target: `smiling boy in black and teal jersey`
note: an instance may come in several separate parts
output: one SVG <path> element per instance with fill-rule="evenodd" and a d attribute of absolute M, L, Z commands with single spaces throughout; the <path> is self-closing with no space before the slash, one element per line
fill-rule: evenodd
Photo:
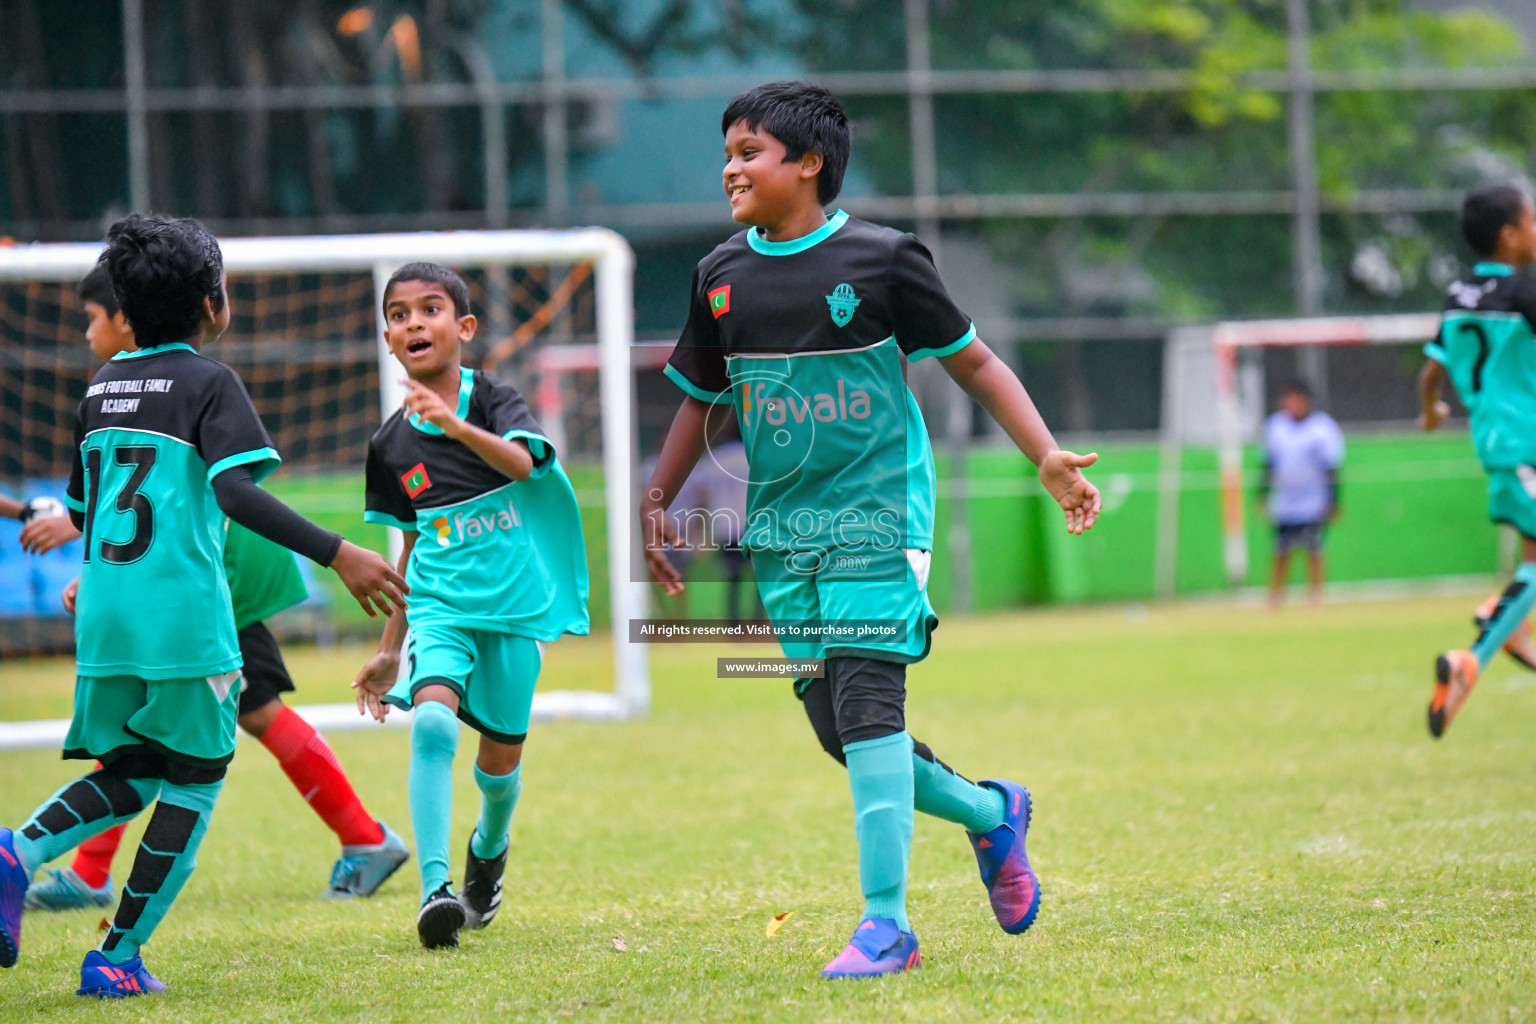
<path fill-rule="evenodd" d="M 687 395 L 670 429 L 640 508 L 648 571 L 672 595 L 684 588 L 665 551 L 679 536 L 666 510 L 724 419 L 716 406 L 733 406 L 751 463 L 743 547 L 750 550 L 765 608 L 776 625 L 824 630 L 815 639 L 783 641 L 787 656 L 826 658 L 826 678 L 798 680 L 796 688 L 822 746 L 849 769 L 866 909 L 849 945 L 822 972 L 829 979 L 896 973 L 921 963 L 904 905 L 914 808 L 966 827 L 999 924 L 1012 934 L 1027 930 L 1038 912 L 1039 887 L 1024 850 L 1031 803 L 1024 787 L 1001 778 L 974 784 L 953 772 L 905 730 L 905 666 L 926 657 L 938 619 L 926 597 L 936 483 L 933 457 L 920 411 L 903 380 L 902 359 L 938 358 L 954 380 L 987 409 L 1035 466 L 1074 534 L 1092 527 L 1100 510 L 1100 494 L 1080 472 L 1097 458 L 1060 451 L 1018 379 L 977 337 L 973 324 L 951 301 L 928 252 L 914 236 L 824 209 L 838 195 L 851 148 L 851 130 L 841 103 L 819 87 L 788 81 L 762 86 L 732 100 L 722 118 L 726 160 L 722 181 L 736 221 L 749 226 L 702 260 L 695 271 L 687 324 L 665 372 Z"/>
<path fill-rule="evenodd" d="M 485 927 L 499 908 L 513 813 L 521 791 L 520 763 L 545 641 L 588 631 L 586 560 L 575 493 L 521 395 L 510 385 L 461 365 L 461 348 L 477 329 L 465 283 L 452 269 L 414 262 L 394 273 L 383 295 L 387 343 L 407 371 L 408 396 L 370 441 L 366 466 L 366 520 L 403 530 L 405 543 L 400 567 L 414 590 L 409 615 L 391 616 L 377 654 L 356 678 L 359 706 L 383 720 L 390 705 L 413 710 L 409 799 L 423 887 L 417 934 L 426 948 L 457 945 L 460 929 Z M 480 817 L 468 844 L 463 891 L 454 895 L 448 870 L 453 763 L 458 734 L 457 718 L 481 734 L 473 776 L 482 796 Z M 407 670 L 400 672 L 400 651 L 408 620 Z"/>

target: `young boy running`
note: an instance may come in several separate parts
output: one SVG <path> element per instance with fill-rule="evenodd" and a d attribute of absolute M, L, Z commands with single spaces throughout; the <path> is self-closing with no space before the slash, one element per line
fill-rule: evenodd
<path fill-rule="evenodd" d="M 323 736 L 282 702 L 281 694 L 295 689 L 279 648 L 263 620 L 306 599 L 308 594 L 291 552 L 234 523 L 228 524 L 222 562 L 229 586 L 242 665 L 237 724 L 272 753 L 306 802 L 340 839 L 343 851 L 332 869 L 327 895 L 333 898 L 370 897 L 410 856 L 402 838 L 367 813 Z M 60 910 L 111 906 L 115 898 L 109 871 L 127 825 L 121 824 L 81 844 L 70 866 L 47 870 L 48 879 L 31 884 L 25 900 L 28 910 Z M 138 347 L 118 304 L 105 267 L 97 266 L 81 282 L 77 290 L 88 317 L 87 340 L 94 354 L 104 362 Z M 52 533 L 35 538 L 32 549 L 40 553 L 81 536 L 66 517 L 52 521 L 36 520 L 37 527 L 55 527 Z M 77 584 L 72 584 L 63 595 L 66 608 L 73 614 Z"/>
<path fill-rule="evenodd" d="M 1536 281 L 1520 271 L 1536 260 L 1536 213 L 1528 196 L 1513 186 L 1497 185 L 1478 188 L 1467 196 L 1461 210 L 1461 230 L 1480 260 L 1469 274 L 1449 286 L 1439 336 L 1423 349 L 1429 358 L 1420 374 L 1421 425 L 1434 431 L 1450 413 L 1440 396 L 1447 376 L 1470 414 L 1473 445 L 1489 477 L 1489 512 L 1491 520 L 1514 527 L 1521 535 L 1522 559 L 1507 590 L 1478 610 L 1480 630 L 1470 650 L 1447 650 L 1436 659 L 1434 689 L 1428 712 L 1430 734 L 1439 739 L 1464 705 L 1484 668 L 1501 647 L 1528 667 L 1536 667 L 1528 617 L 1536 605 L 1536 332 Z"/>
<path fill-rule="evenodd" d="M 400 568 L 412 585 L 406 672 L 400 672 L 400 650 L 408 616 L 392 614 L 377 653 L 357 676 L 358 704 L 382 721 L 390 705 L 413 710 L 409 799 L 424 897 L 416 926 L 426 948 L 457 945 L 460 929 L 486 927 L 499 909 L 511 818 L 521 791 L 520 762 L 545 643 L 566 633 L 587 634 L 587 569 L 575 493 L 521 395 L 509 385 L 461 366 L 461 349 L 477 329 L 465 283 L 454 271 L 435 264 L 415 262 L 395 272 L 383 296 L 388 347 L 406 368 L 409 395 L 371 440 L 366 461 L 366 520 L 402 529 L 405 542 Z M 464 889 L 455 897 L 449 875 L 453 761 L 458 743 L 458 718 L 481 735 L 473 776 L 481 794 L 481 811 L 466 853 Z"/>
<path fill-rule="evenodd" d="M 1100 494 L 1080 473 L 1097 458 L 1060 451 L 1016 376 L 979 340 L 969 319 L 951 301 L 926 249 L 911 235 L 822 209 L 839 193 L 852 143 L 843 106 L 823 89 L 802 82 L 763 85 L 732 100 L 722 117 L 726 159 L 722 180 L 735 220 L 749 226 L 698 263 L 686 327 L 665 372 L 687 394 L 667 436 L 641 508 L 648 569 L 671 595 L 684 588 L 663 547 L 677 538 L 666 510 L 722 420 L 713 406 L 732 403 L 751 463 L 744 546 L 751 554 L 765 610 L 774 622 L 842 629 L 824 641 L 782 643 L 789 657 L 825 658 L 825 678 L 798 680 L 796 688 L 823 749 L 846 766 L 851 787 L 865 909 L 848 946 L 824 968 L 823 977 L 846 978 L 899 972 L 920 965 L 919 944 L 907 920 L 905 896 L 914 807 L 967 829 L 997 921 L 1010 934 L 1026 931 L 1038 911 L 1039 887 L 1024 850 L 1031 803 L 1025 787 L 1001 778 L 974 783 L 958 775 L 905 730 L 905 666 L 926 657 L 937 618 L 925 595 L 933 530 L 935 469 L 921 414 L 903 379 L 901 358 L 939 358 L 949 375 L 988 410 L 1035 466 L 1075 534 L 1094 525 Z M 876 630 L 900 627 L 894 644 Z"/>
<path fill-rule="evenodd" d="M 241 662 L 228 587 L 221 562 L 225 516 L 334 570 L 368 613 L 404 603 L 405 583 L 385 560 L 314 526 L 255 485 L 280 462 L 240 380 L 228 367 L 199 355 L 194 345 L 227 329 L 229 313 L 219 246 L 197 221 L 133 214 L 112 226 L 102 261 L 140 348 L 119 354 L 97 373 L 78 408 L 78 451 L 65 497 L 76 526 L 85 532 L 84 564 L 76 603 L 77 685 L 64 757 L 100 761 L 103 767 L 60 789 L 17 830 L 0 828 L 0 966 L 12 967 L 19 957 L 23 904 L 31 875 L 42 864 L 156 803 L 110 929 L 81 967 L 80 995 L 120 997 L 165 989 L 145 968 L 139 955 L 191 873 L 234 747 Z"/>

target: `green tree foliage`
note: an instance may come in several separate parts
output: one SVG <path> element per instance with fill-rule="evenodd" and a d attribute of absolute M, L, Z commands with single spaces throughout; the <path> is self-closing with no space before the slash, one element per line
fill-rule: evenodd
<path fill-rule="evenodd" d="M 935 68 L 1007 70 L 1090 69 L 1186 72 L 1182 85 L 1167 91 L 944 96 L 935 98 L 941 194 L 1274 191 L 1291 187 L 1283 85 L 1288 53 L 1284 0 L 934 0 L 930 15 Z M 981 227 L 997 255 L 1016 269 L 1015 303 L 1022 312 L 1155 313 L 1178 316 L 1249 315 L 1287 312 L 1292 306 L 1289 220 L 1273 215 L 988 222 Z M 1348 205 L 1362 190 L 1460 189 L 1490 177 L 1521 175 L 1536 144 L 1536 96 L 1527 91 L 1435 93 L 1360 89 L 1322 91 L 1315 102 L 1319 180 L 1329 206 Z M 1312 0 L 1312 62 L 1319 74 L 1417 68 L 1486 68 L 1513 65 L 1529 59 L 1515 28 L 1487 14 L 1416 12 L 1401 0 Z M 1428 303 L 1460 253 L 1450 216 L 1412 213 L 1334 214 L 1325 218 L 1329 306 L 1365 308 Z M 814 70 L 887 69 L 905 64 L 905 27 L 883 0 L 797 1 L 808 32 L 794 44 Z M 862 166 L 882 192 L 909 190 L 906 104 L 856 102 Z"/>

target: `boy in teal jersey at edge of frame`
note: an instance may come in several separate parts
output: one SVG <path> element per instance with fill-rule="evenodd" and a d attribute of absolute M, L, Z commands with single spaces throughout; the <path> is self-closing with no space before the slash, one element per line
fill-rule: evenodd
<path fill-rule="evenodd" d="M 393 273 L 383 292 L 387 344 L 407 371 L 407 398 L 370 440 L 366 464 L 366 520 L 403 530 L 405 543 L 400 566 L 414 590 L 409 614 L 391 615 L 377 653 L 355 679 L 359 707 L 383 721 L 391 705 L 412 711 L 409 800 L 423 890 L 416 930 L 426 949 L 457 945 L 461 929 L 488 926 L 499 909 L 513 814 L 522 789 L 521 760 L 545 642 L 588 631 L 588 575 L 578 502 L 552 447 L 516 389 L 488 374 L 462 366 L 462 345 L 472 339 L 477 325 L 465 283 L 455 271 L 433 263 L 412 263 Z M 458 719 L 481 735 L 473 775 L 481 794 L 481 811 L 466 851 L 464 887 L 454 894 L 449 871 L 453 763 L 458 743 Z M 409 636 L 402 673 L 400 651 L 408 622 Z"/>
<path fill-rule="evenodd" d="M 304 802 L 337 836 L 343 848 L 331 871 L 326 895 L 331 898 L 370 897 L 410 856 L 401 838 L 367 811 L 324 737 L 280 696 L 295 689 L 277 641 L 263 621 L 309 597 L 294 553 L 231 521 L 227 525 L 222 562 L 229 590 L 242 663 L 237 724 L 272 753 Z M 29 912 L 111 907 L 117 898 L 110 880 L 111 865 L 127 826 L 117 825 L 80 844 L 70 866 L 45 869 L 46 879 L 32 881 L 24 903 Z M 118 305 L 106 267 L 97 265 L 82 280 L 76 290 L 88 319 L 86 340 L 94 355 L 103 362 L 137 348 L 134 333 Z M 22 533 L 23 544 L 40 553 L 82 536 L 66 516 L 55 519 L 35 518 Z M 79 579 L 63 591 L 63 606 L 73 615 Z"/>
<path fill-rule="evenodd" d="M 903 379 L 902 359 L 938 358 L 951 377 L 989 412 L 1032 463 L 1076 534 L 1093 526 L 1100 509 L 1100 493 L 1081 473 L 1097 459 L 1060 450 L 1017 377 L 977 337 L 973 323 L 952 302 L 925 247 L 911 235 L 824 209 L 839 193 L 851 148 L 851 129 L 841 102 L 819 87 L 798 81 L 760 86 L 732 100 L 722 117 L 726 161 L 722 181 L 736 221 L 748 227 L 701 260 L 695 272 L 687 323 L 665 372 L 686 394 L 666 437 L 640 510 L 648 571 L 672 595 L 684 587 L 665 551 L 679 536 L 666 511 L 724 420 L 721 404 L 734 409 L 749 456 L 748 511 L 741 545 L 750 552 L 764 607 L 776 625 L 813 623 L 821 638 L 780 640 L 788 657 L 825 659 L 825 678 L 798 679 L 795 687 L 823 749 L 848 768 L 865 908 L 849 944 L 822 972 L 824 978 L 852 978 L 900 972 L 921 965 L 919 944 L 906 917 L 905 895 L 915 809 L 966 828 L 998 923 L 1012 935 L 1028 929 L 1039 910 L 1039 886 L 1024 847 L 1032 807 L 1025 787 L 1001 778 L 974 783 L 954 772 L 905 730 L 905 666 L 926 657 L 938 619 L 926 597 L 936 485 L 933 457 L 920 412 Z"/>
<path fill-rule="evenodd" d="M 1484 603 L 1475 616 L 1480 631 L 1470 649 L 1446 651 L 1437 657 L 1428 720 L 1431 735 L 1439 739 L 1464 706 L 1483 670 L 1500 647 L 1528 668 L 1536 669 L 1536 654 L 1528 618 L 1536 604 L 1536 280 L 1522 271 L 1536 260 L 1536 212 L 1528 195 L 1512 185 L 1495 184 L 1473 190 L 1464 201 L 1460 215 L 1462 233 L 1479 260 L 1471 272 L 1449 286 L 1438 337 L 1424 347 L 1427 360 L 1420 374 L 1421 425 L 1432 432 L 1450 413 L 1440 396 L 1447 377 L 1470 414 L 1473 447 L 1489 476 L 1489 514 L 1492 521 L 1513 527 L 1521 536 L 1521 561 L 1507 590 Z"/>
<path fill-rule="evenodd" d="M 139 349 L 117 354 L 94 377 L 79 406 L 76 424 L 77 449 L 65 499 L 75 526 L 84 533 L 83 565 L 75 609 L 77 683 L 63 757 L 99 761 L 103 767 L 60 789 L 17 830 L 0 827 L 0 967 L 13 967 L 19 956 L 23 905 L 32 872 L 57 855 L 155 805 L 111 925 L 98 948 L 85 955 L 77 995 L 107 998 L 134 996 L 166 988 L 144 966 L 140 953 L 189 877 L 234 752 L 241 660 L 223 562 L 224 517 L 336 571 L 366 612 L 404 605 L 405 582 L 384 559 L 314 525 L 256 486 L 280 461 L 239 377 L 229 367 L 200 355 L 195 346 L 227 330 L 230 312 L 220 247 L 196 220 L 133 214 L 112 225 L 101 261 Z"/>

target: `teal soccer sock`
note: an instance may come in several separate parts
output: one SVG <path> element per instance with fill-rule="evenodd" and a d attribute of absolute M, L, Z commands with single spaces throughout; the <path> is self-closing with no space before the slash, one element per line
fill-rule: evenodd
<path fill-rule="evenodd" d="M 136 957 L 155 931 L 196 866 L 196 856 L 224 781 L 209 784 L 189 785 L 163 783 L 157 805 L 146 827 L 129 876 L 124 886 L 113 923 L 99 949 L 111 963 L 121 965 Z"/>
<path fill-rule="evenodd" d="M 893 918 L 902 931 L 910 931 L 905 902 L 908 861 L 914 822 L 914 769 L 911 737 L 904 731 L 889 736 L 846 744 L 844 748 L 853 800 L 858 843 L 861 887 L 866 900 L 864 918 Z"/>
<path fill-rule="evenodd" d="M 471 840 L 471 848 L 476 857 L 492 859 L 500 855 L 508 846 L 510 822 L 521 792 L 520 764 L 506 775 L 496 776 L 486 773 L 476 764 L 474 770 L 475 781 L 482 794 L 480 815 Z"/>
<path fill-rule="evenodd" d="M 1536 606 L 1536 562 L 1522 562 L 1515 572 L 1514 579 L 1500 598 L 1493 613 L 1472 647 L 1480 669 L 1485 667 L 1515 630 L 1531 613 Z"/>
<path fill-rule="evenodd" d="M 109 828 L 132 819 L 155 800 L 161 786 L 160 779 L 148 778 L 125 779 L 105 770 L 97 770 L 63 787 L 39 807 L 22 827 L 15 831 L 14 847 L 29 876 L 44 864 Z"/>
<path fill-rule="evenodd" d="M 1003 823 L 1006 805 L 1001 791 L 979 785 L 961 776 L 935 757 L 926 746 L 914 742 L 914 801 L 916 810 L 962 826 L 970 832 L 980 834 L 990 831 Z"/>
<path fill-rule="evenodd" d="M 424 900 L 449 881 L 449 837 L 452 807 L 452 765 L 458 743 L 458 722 L 453 712 L 444 703 L 425 701 L 414 708 L 411 741 L 412 755 L 409 776 L 409 801 Z"/>

